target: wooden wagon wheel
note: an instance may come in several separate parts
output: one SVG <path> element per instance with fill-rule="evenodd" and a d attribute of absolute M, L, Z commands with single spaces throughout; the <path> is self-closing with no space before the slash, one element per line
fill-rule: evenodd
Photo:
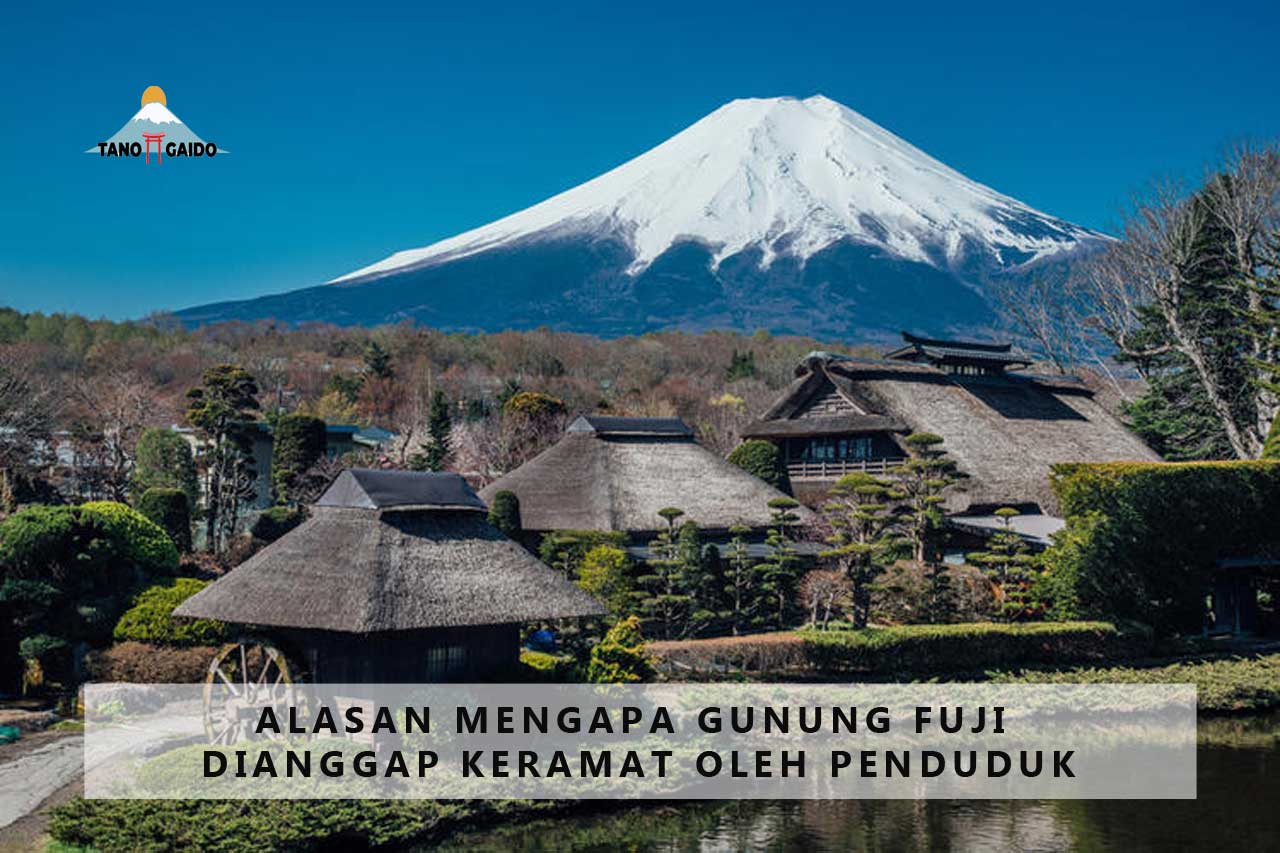
<path fill-rule="evenodd" d="M 279 648 L 260 638 L 246 637 L 222 647 L 209 665 L 204 686 L 203 716 L 205 733 L 210 743 L 229 745 L 246 738 L 253 729 L 263 705 L 272 705 L 282 728 L 287 729 L 289 707 L 301 701 L 302 696 L 294 687 L 294 676 L 287 658 Z M 285 735 L 266 732 L 267 738 L 278 739 Z"/>

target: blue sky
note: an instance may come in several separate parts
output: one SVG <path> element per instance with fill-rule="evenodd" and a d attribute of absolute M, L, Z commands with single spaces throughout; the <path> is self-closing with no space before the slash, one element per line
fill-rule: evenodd
<path fill-rule="evenodd" d="M 1199 3 L 911 3 L 594 3 L 578 4 L 355 4 L 123 3 L 14 5 L 0 23 L 0 305 L 120 317 L 316 284 L 404 248 L 422 246 L 539 201 L 637 155 L 734 97 L 824 94 L 852 107 L 957 169 L 1043 210 L 1091 227 L 1106 228 L 1131 192 L 1156 176 L 1191 176 L 1233 139 L 1280 137 L 1279 3 Z M 234 153 L 226 157 L 154 168 L 79 153 L 110 135 L 136 111 L 143 88 L 162 85 L 171 109 L 199 135 Z"/>

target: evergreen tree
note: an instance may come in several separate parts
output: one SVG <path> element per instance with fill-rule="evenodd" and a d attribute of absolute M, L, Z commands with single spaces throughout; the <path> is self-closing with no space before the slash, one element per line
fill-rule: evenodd
<path fill-rule="evenodd" d="M 943 437 L 930 433 L 912 433 L 904 439 L 912 456 L 891 472 L 894 489 L 900 500 L 898 514 L 900 527 L 911 544 L 912 558 L 921 565 L 937 559 L 937 539 L 944 520 L 942 505 L 945 499 L 944 492 L 960 478 L 955 464 L 941 447 Z"/>
<path fill-rule="evenodd" d="M 372 376 L 381 379 L 395 379 L 394 367 L 390 353 L 376 340 L 371 339 L 366 345 L 363 355 L 364 366 L 366 375 Z"/>
<path fill-rule="evenodd" d="M 422 444 L 419 452 L 412 455 L 409 461 L 411 469 L 423 471 L 444 471 L 450 451 L 450 441 L 452 429 L 452 420 L 448 401 L 442 390 L 436 388 L 430 402 L 427 427 L 429 441 Z"/>
<path fill-rule="evenodd" d="M 518 497 L 513 491 L 503 489 L 497 492 L 493 497 L 488 516 L 489 522 L 509 538 L 518 539 L 522 531 L 522 525 L 520 515 L 520 506 Z"/>
<path fill-rule="evenodd" d="M 220 365 L 204 371 L 202 385 L 188 391 L 187 420 L 196 428 L 205 448 L 199 460 L 204 471 L 206 504 L 206 549 L 218 553 L 228 543 L 238 522 L 242 502 L 252 494 L 253 476 L 250 435 L 253 414 L 257 409 L 257 383 L 247 371 L 235 365 Z"/>
<path fill-rule="evenodd" d="M 273 433 L 271 468 L 271 481 L 273 496 L 277 503 L 287 504 L 297 502 L 304 477 L 314 464 L 324 457 L 327 445 L 326 423 L 318 418 L 300 414 L 285 414 L 273 419 L 272 429 Z"/>
<path fill-rule="evenodd" d="M 654 556 L 646 563 L 647 573 L 637 579 L 645 591 L 639 605 L 646 618 L 659 623 L 665 639 L 682 638 L 689 630 L 694 598 L 688 593 L 686 585 L 686 569 L 682 561 L 676 526 L 676 521 L 685 514 L 679 508 L 667 507 L 657 513 L 667 522 L 667 529 L 660 533 L 650 546 Z"/>
<path fill-rule="evenodd" d="M 862 471 L 843 476 L 831 490 L 822 511 L 832 531 L 827 540 L 830 547 L 819 555 L 836 565 L 848 582 L 852 606 L 852 621 L 855 628 L 865 627 L 869 618 L 875 581 L 891 563 L 903 546 L 901 538 L 894 536 L 891 527 L 894 521 L 890 503 L 894 494 L 889 484 Z"/>
<path fill-rule="evenodd" d="M 725 381 L 730 382 L 741 379 L 756 378 L 757 372 L 753 350 L 739 352 L 736 348 L 732 354 L 730 364 L 726 370 Z"/>
<path fill-rule="evenodd" d="M 589 550 L 584 557 L 578 575 L 578 586 L 599 600 L 608 609 L 610 617 L 619 618 L 628 616 L 632 600 L 629 569 L 630 561 L 626 551 L 616 546 L 601 544 Z"/>
<path fill-rule="evenodd" d="M 750 532 L 750 528 L 744 525 L 737 524 L 730 527 L 729 532 L 732 538 L 728 544 L 722 590 L 726 606 L 725 614 L 735 637 L 748 624 L 752 609 L 752 594 L 753 582 L 756 572 L 749 553 L 746 537 Z"/>
<path fill-rule="evenodd" d="M 782 461 L 778 447 L 771 442 L 760 439 L 749 439 L 736 447 L 728 456 L 728 461 L 784 492 L 789 492 L 791 488 L 786 468 Z"/>
<path fill-rule="evenodd" d="M 1020 514 L 1015 508 L 1003 507 L 995 512 L 1003 526 L 988 539 L 986 551 L 967 554 L 967 562 L 980 567 L 995 587 L 1000 621 L 1021 621 L 1038 616 L 1044 608 L 1032 597 L 1034 581 L 1040 570 L 1041 562 L 1038 556 L 1032 553 L 1028 544 L 1012 528 L 1012 519 Z"/>
<path fill-rule="evenodd" d="M 140 436 L 134 452 L 134 468 L 131 480 L 131 489 L 135 500 L 150 488 L 177 488 L 186 495 L 190 509 L 194 512 L 198 505 L 199 487 L 197 470 L 191 446 L 187 439 L 171 429 L 156 427 L 147 429 Z"/>
<path fill-rule="evenodd" d="M 801 562 L 795 550 L 791 530 L 799 520 L 799 516 L 793 511 L 800 506 L 799 501 L 786 497 L 778 497 L 767 502 L 771 512 L 771 521 L 765 544 L 769 552 L 768 557 L 759 565 L 758 586 L 761 594 L 767 597 L 772 609 L 772 620 L 775 627 L 783 628 L 789 626 L 788 606 L 794 602 L 801 569 Z"/>
<path fill-rule="evenodd" d="M 1262 458 L 1280 460 L 1280 413 L 1277 413 L 1267 437 L 1264 447 Z"/>

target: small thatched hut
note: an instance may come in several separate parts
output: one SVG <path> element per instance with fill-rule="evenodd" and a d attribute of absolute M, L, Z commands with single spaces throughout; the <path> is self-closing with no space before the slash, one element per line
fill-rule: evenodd
<path fill-rule="evenodd" d="M 1005 504 L 1052 513 L 1056 505 L 1047 480 L 1052 463 L 1083 461 L 1157 460 L 1157 455 L 1109 413 L 1079 378 L 1015 372 L 1030 362 L 1007 344 L 928 339 L 904 333 L 905 345 L 880 359 L 851 357 L 822 352 L 810 353 L 796 369 L 796 380 L 761 418 L 744 429 L 743 436 L 770 439 L 780 447 L 798 496 L 818 500 L 841 475 L 855 470 L 881 474 L 908 456 L 901 439 L 912 431 L 935 433 L 944 438 L 944 447 L 969 479 L 948 498 L 948 511 L 978 515 Z"/>
<path fill-rule="evenodd" d="M 299 659 L 312 679 L 332 683 L 390 683 L 485 678 L 517 660 L 521 622 L 598 615 L 605 611 L 594 599 L 549 569 L 486 522 L 486 506 L 457 474 L 350 469 L 342 473 L 316 503 L 308 520 L 184 603 L 174 614 L 264 628 L 278 646 Z"/>
<path fill-rule="evenodd" d="M 767 528 L 770 521 L 769 501 L 785 496 L 775 488 L 696 443 L 691 428 L 678 418 L 581 416 L 571 423 L 560 442 L 483 489 L 480 496 L 489 502 L 498 491 L 511 490 L 519 499 L 522 528 L 533 533 L 561 530 L 605 530 L 626 532 L 639 542 L 650 538 L 665 526 L 657 512 L 666 507 L 677 507 L 712 535 L 739 524 L 755 529 Z M 802 508 L 800 512 L 806 520 L 812 515 Z"/>

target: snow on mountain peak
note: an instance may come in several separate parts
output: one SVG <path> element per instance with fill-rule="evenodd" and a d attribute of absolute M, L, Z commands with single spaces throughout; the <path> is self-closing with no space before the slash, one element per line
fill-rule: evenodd
<path fill-rule="evenodd" d="M 132 117 L 131 121 L 146 121 L 158 124 L 174 123 L 183 124 L 165 105 L 157 101 L 153 101 L 143 105 L 141 109 Z"/>
<path fill-rule="evenodd" d="M 645 153 L 581 185 L 487 225 L 422 248 L 404 251 L 334 280 L 345 281 L 460 257 L 545 234 L 579 233 L 609 235 L 624 239 L 635 251 L 631 272 L 640 271 L 680 239 L 695 239 L 713 248 L 714 264 L 749 247 L 759 248 L 765 266 L 784 253 L 804 259 L 842 239 L 880 247 L 895 256 L 938 266 L 957 261 L 976 246 L 999 265 L 1014 265 L 1067 250 L 1102 236 L 1045 214 L 969 179 L 851 109 L 820 94 L 802 100 L 790 97 L 732 100 Z"/>

